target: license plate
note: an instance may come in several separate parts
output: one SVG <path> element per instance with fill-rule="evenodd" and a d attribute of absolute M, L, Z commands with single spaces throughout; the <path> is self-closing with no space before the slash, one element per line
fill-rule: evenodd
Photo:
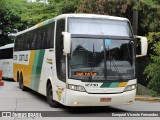
<path fill-rule="evenodd" d="M 111 98 L 100 98 L 100 102 L 111 102 Z"/>

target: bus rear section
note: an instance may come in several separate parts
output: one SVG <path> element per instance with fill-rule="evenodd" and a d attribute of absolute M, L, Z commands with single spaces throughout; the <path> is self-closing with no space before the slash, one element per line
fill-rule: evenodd
<path fill-rule="evenodd" d="M 5 79 L 13 79 L 13 48 L 14 44 L 12 43 L 13 44 L 8 44 L 4 46 L 0 47 L 0 68 L 3 72 L 2 77 Z"/>

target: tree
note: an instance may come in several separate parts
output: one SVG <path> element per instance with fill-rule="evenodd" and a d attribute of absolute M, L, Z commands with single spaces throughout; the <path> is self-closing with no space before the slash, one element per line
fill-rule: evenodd
<path fill-rule="evenodd" d="M 149 44 L 153 47 L 149 48 L 152 50 L 152 54 L 150 54 L 151 58 L 151 62 L 149 64 L 146 68 L 144 72 L 146 75 L 147 73 L 147 79 L 148 77 L 149 81 L 148 87 L 155 91 L 160 95 L 160 78 L 159 80 L 160 76 L 160 32 L 150 32 L 148 36 Z"/>
<path fill-rule="evenodd" d="M 19 22 L 20 20 L 20 12 L 21 12 L 19 8 L 22 4 L 24 1 L 22 0 L 20 3 L 19 0 L 13 0 L 15 1 L 9 0 L 0 0 L 0 29 L 2 32 L 2 34 L 0 36 L 0 45 L 3 45 L 7 43 L 10 43 L 11 41 L 8 37 L 8 35 L 11 31 L 12 33 L 14 29 L 18 28 L 21 23 Z"/>
<path fill-rule="evenodd" d="M 143 82 L 147 81 L 148 85 L 149 88 L 157 92 L 158 92 L 158 90 L 157 88 L 160 84 L 158 84 L 158 81 L 160 80 L 157 79 L 160 74 L 160 73 L 156 72 L 154 72 L 158 69 L 153 66 L 158 66 L 158 63 L 156 62 L 159 58 L 158 47 L 160 47 L 159 43 L 160 39 L 159 30 L 160 32 L 160 16 L 159 18 L 160 10 L 160 1 L 158 0 L 140 0 L 136 1 L 134 8 L 135 9 L 139 11 L 139 30 L 138 30 L 140 35 L 146 35 L 148 38 L 149 43 L 148 50 L 148 55 L 145 57 L 144 57 L 137 59 L 139 66 L 137 66 L 141 69 L 142 69 L 141 73 L 138 74 L 142 76 L 143 70 L 147 77 L 147 79 Z M 153 74 L 154 73 L 156 74 Z"/>
<path fill-rule="evenodd" d="M 0 36 L 0 46 L 8 43 L 13 42 L 8 37 L 8 33 L 11 33 L 15 30 L 13 29 L 18 29 L 18 31 L 20 31 L 28 28 L 36 24 L 46 20 L 54 17 L 60 14 L 67 13 L 73 13 L 76 11 L 78 2 L 80 1 L 76 0 L 60 0 L 62 1 L 56 0 L 48 0 L 49 4 L 46 4 L 38 2 L 30 2 L 29 3 L 25 0 L 0 0 L 0 31 L 2 31 L 2 33 Z"/>
<path fill-rule="evenodd" d="M 160 15 L 159 17 L 160 13 L 160 1 L 158 0 L 135 0 L 135 3 L 133 9 L 137 10 L 139 13 L 139 31 L 138 31 L 140 35 L 144 35 L 149 33 L 150 32 L 156 32 L 160 31 Z"/>
<path fill-rule="evenodd" d="M 125 17 L 127 13 L 127 12 L 129 9 L 129 7 L 131 4 L 132 3 L 131 0 L 83 0 L 80 2 L 80 6 L 78 8 L 77 12 L 84 13 L 90 13 L 101 14 L 108 15 L 121 16 Z"/>

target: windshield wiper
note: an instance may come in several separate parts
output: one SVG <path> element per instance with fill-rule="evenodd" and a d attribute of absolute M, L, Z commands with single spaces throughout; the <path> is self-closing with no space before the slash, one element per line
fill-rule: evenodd
<path fill-rule="evenodd" d="M 112 59 L 110 55 L 109 58 L 110 62 L 114 65 L 113 66 L 118 74 L 118 75 L 120 79 L 120 81 L 123 81 L 123 78 L 116 64 L 115 63 L 113 57 Z"/>
<path fill-rule="evenodd" d="M 93 52 L 92 50 L 93 58 L 93 63 L 92 61 L 93 65 L 91 63 L 91 72 L 93 72 L 95 65 L 96 60 L 95 59 L 96 55 L 95 51 L 94 42 L 93 43 Z M 90 74 L 89 79 L 89 81 L 92 81 L 92 76 Z"/>
<path fill-rule="evenodd" d="M 112 62 L 113 66 L 118 74 L 118 75 L 120 79 L 120 81 L 123 81 L 123 78 L 116 64 L 115 63 L 113 58 L 111 57 L 109 49 L 109 45 L 108 47 L 109 54 L 110 66 L 111 68 L 111 64 Z"/>

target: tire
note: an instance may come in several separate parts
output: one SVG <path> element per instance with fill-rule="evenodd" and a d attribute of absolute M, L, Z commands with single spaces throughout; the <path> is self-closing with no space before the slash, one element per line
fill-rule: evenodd
<path fill-rule="evenodd" d="M 47 86 L 47 100 L 50 106 L 56 108 L 57 108 L 61 105 L 59 103 L 54 100 L 53 99 L 53 94 L 52 85 L 49 83 Z"/>
<path fill-rule="evenodd" d="M 23 81 L 23 77 L 24 76 L 20 75 L 19 80 L 19 88 L 23 90 L 21 91 L 25 91 L 27 88 L 24 86 Z"/>
<path fill-rule="evenodd" d="M 20 77 L 18 77 L 19 87 L 21 90 L 22 88 L 22 79 L 21 81 Z"/>

